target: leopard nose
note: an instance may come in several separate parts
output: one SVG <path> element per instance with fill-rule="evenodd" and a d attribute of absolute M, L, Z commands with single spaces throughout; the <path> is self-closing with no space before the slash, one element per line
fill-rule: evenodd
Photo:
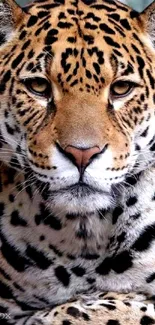
<path fill-rule="evenodd" d="M 90 148 L 84 149 L 78 148 L 70 145 L 65 148 L 65 152 L 66 152 L 68 156 L 77 167 L 78 167 L 79 171 L 80 171 L 86 168 L 87 166 L 94 157 L 96 157 L 96 154 L 98 154 L 101 152 L 99 147 L 97 146 L 92 147 Z"/>

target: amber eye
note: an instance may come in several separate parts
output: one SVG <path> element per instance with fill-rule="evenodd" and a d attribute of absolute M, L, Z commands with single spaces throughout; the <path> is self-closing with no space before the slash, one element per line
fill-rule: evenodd
<path fill-rule="evenodd" d="M 129 81 L 118 81 L 114 83 L 111 87 L 111 96 L 113 99 L 118 98 L 124 97 L 128 95 L 133 89 L 134 87 L 134 83 L 133 83 Z"/>
<path fill-rule="evenodd" d="M 38 96 L 47 97 L 51 97 L 51 88 L 50 84 L 46 79 L 38 77 L 34 78 L 32 78 L 24 80 L 24 84 L 26 85 L 27 89 Z"/>

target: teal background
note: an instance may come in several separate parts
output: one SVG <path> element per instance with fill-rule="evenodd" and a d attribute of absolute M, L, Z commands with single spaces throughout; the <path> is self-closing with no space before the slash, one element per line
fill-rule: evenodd
<path fill-rule="evenodd" d="M 152 2 L 154 1 L 150 0 L 124 0 L 123 2 L 123 0 L 121 1 L 135 9 L 136 10 L 141 11 L 146 7 Z"/>
<path fill-rule="evenodd" d="M 153 1 L 151 0 L 121 0 L 123 1 L 119 0 L 122 2 L 130 6 L 136 10 L 141 11 Z M 24 4 L 28 3 L 28 0 L 17 0 L 18 3 L 22 5 L 26 5 Z M 104 0 L 103 1 L 104 3 Z"/>

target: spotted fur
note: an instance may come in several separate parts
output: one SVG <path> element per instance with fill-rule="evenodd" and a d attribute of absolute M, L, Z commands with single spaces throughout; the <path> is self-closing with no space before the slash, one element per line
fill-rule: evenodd
<path fill-rule="evenodd" d="M 154 153 L 155 149 L 155 108 L 154 33 L 155 2 L 140 14 L 117 1 L 72 0 L 39 0 L 22 9 L 12 0 L 3 0 L 0 4 L 0 120 L 0 179 L 0 324 L 33 325 L 68 325 L 75 324 L 136 325 L 144 325 L 155 324 L 154 298 L 155 286 L 155 265 L 154 261 L 155 241 L 155 223 L 154 219 L 155 201 Z M 112 87 L 119 80 L 128 81 L 132 86 L 131 91 L 121 97 L 112 96 Z M 34 81 L 35 86 L 38 79 L 40 89 L 47 84 L 46 92 L 37 94 L 31 86 Z M 91 150 L 95 150 L 88 159 Z"/>

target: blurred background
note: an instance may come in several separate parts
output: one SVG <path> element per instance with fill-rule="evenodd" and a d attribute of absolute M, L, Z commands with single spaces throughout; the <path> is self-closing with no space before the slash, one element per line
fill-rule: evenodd
<path fill-rule="evenodd" d="M 136 10 L 141 11 L 148 5 L 152 2 L 154 1 L 152 0 L 119 0 L 122 2 L 130 6 Z M 25 0 L 16 0 L 19 4 L 23 6 L 24 5 L 29 2 L 31 1 Z M 104 0 L 103 1 L 104 3 Z"/>
<path fill-rule="evenodd" d="M 120 1 L 132 7 L 133 8 L 138 11 L 141 11 L 146 7 L 152 2 L 154 1 L 152 0 L 124 0 Z"/>

